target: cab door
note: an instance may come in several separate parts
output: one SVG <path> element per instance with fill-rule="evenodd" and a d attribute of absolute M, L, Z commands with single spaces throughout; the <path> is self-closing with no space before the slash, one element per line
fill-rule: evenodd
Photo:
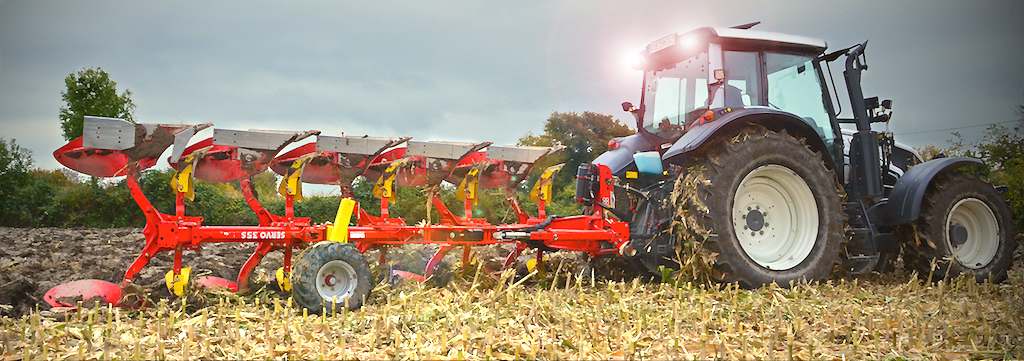
<path fill-rule="evenodd" d="M 826 108 L 823 91 L 824 87 L 814 66 L 814 57 L 810 55 L 802 55 L 781 53 L 765 52 L 764 57 L 767 76 L 767 105 L 797 115 L 812 126 L 825 143 L 829 149 L 836 149 L 833 145 L 837 137 L 837 130 Z"/>

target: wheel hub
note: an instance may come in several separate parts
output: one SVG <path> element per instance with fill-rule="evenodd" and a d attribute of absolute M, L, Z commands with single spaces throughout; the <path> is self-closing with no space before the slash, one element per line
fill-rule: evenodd
<path fill-rule="evenodd" d="M 795 171 L 781 165 L 769 164 L 757 168 L 748 173 L 740 183 L 733 199 L 733 224 L 739 245 L 749 258 L 760 266 L 772 270 L 788 270 L 802 263 L 810 254 L 815 244 L 819 227 L 818 220 L 818 210 L 814 196 L 806 182 Z"/>
<path fill-rule="evenodd" d="M 968 268 L 979 269 L 987 266 L 996 256 L 999 246 L 1000 231 L 998 222 L 992 209 L 982 200 L 975 198 L 964 198 L 955 203 L 951 208 L 946 220 L 948 234 L 947 239 L 955 257 L 961 264 Z"/>
<path fill-rule="evenodd" d="M 318 292 L 324 300 L 330 300 L 335 299 L 340 302 L 345 298 L 353 295 L 358 282 L 355 269 L 349 264 L 341 260 L 332 260 L 319 268 L 316 280 L 321 280 L 316 284 Z"/>
<path fill-rule="evenodd" d="M 760 231 L 765 225 L 765 214 L 760 212 L 756 209 L 749 212 L 746 216 L 746 223 L 749 230 L 754 231 Z"/>
<path fill-rule="evenodd" d="M 967 228 L 961 224 L 956 224 L 951 226 L 949 230 L 949 238 L 951 243 L 954 247 L 958 247 L 964 244 L 967 240 L 969 236 Z"/>

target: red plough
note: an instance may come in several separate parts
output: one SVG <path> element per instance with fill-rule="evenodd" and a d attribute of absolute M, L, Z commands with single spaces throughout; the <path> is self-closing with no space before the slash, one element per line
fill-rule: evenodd
<path fill-rule="evenodd" d="M 428 279 L 442 257 L 458 246 L 463 248 L 463 263 L 468 264 L 472 246 L 516 242 L 516 248 L 506 262 L 506 267 L 522 249 L 584 251 L 595 257 L 617 254 L 630 235 L 628 224 L 607 217 L 598 206 L 584 215 L 563 217 L 545 215 L 544 205 L 550 198 L 550 179 L 557 167 L 545 172 L 537 192 L 538 216 L 530 216 L 519 203 L 516 188 L 534 169 L 534 165 L 561 149 L 538 147 L 496 146 L 486 143 L 416 142 L 407 137 L 394 139 L 319 135 L 318 131 L 296 132 L 242 131 L 215 129 L 213 137 L 186 147 L 191 137 L 211 124 L 194 126 L 131 124 L 117 119 L 86 117 L 86 135 L 54 152 L 58 161 L 72 169 L 95 176 L 125 176 L 132 195 L 146 216 L 145 248 L 127 270 L 120 286 L 97 280 L 79 281 L 57 287 L 47 293 L 46 301 L 54 306 L 72 306 L 60 300 L 98 296 L 116 305 L 123 287 L 128 286 L 143 267 L 160 252 L 174 252 L 174 266 L 167 276 L 167 287 L 180 295 L 188 283 L 247 291 L 251 272 L 270 251 L 284 250 L 284 266 L 276 273 L 281 289 L 291 290 L 299 304 L 316 313 L 333 306 L 360 307 L 372 287 L 365 260 L 351 255 L 378 248 L 381 263 L 386 262 L 387 249 L 408 244 L 437 244 L 441 249 L 431 257 L 421 278 Z M 246 202 L 258 216 L 258 226 L 204 226 L 202 217 L 185 215 L 184 199 L 194 197 L 194 178 L 215 181 L 239 180 Z M 258 247 L 242 267 L 235 281 L 209 277 L 189 280 L 189 268 L 182 266 L 183 250 L 200 250 L 203 244 L 220 242 L 254 242 Z M 174 215 L 157 211 L 138 187 L 139 170 L 153 166 L 162 152 L 174 145 L 169 161 L 176 170 L 171 186 L 177 197 Z M 293 202 L 302 200 L 301 182 L 339 185 L 343 198 L 334 224 L 312 224 L 309 218 L 294 216 Z M 442 216 L 438 221 L 410 226 L 403 219 L 391 217 L 389 207 L 398 187 L 423 186 L 428 190 L 430 204 Z M 494 225 L 472 215 L 481 189 L 503 189 L 518 223 Z M 286 202 L 284 216 L 270 213 L 258 200 L 250 179 L 269 168 L 283 176 L 279 189 Z M 375 182 L 374 193 L 380 200 L 380 217 L 369 214 L 352 200 L 352 181 L 361 176 Z M 462 217 L 448 209 L 435 190 L 444 181 L 457 186 L 457 195 L 464 205 Z M 279 154 L 286 146 L 316 134 L 318 140 Z M 611 197 L 611 187 L 598 186 L 593 191 L 594 198 Z M 295 250 L 305 250 L 294 258 Z"/>

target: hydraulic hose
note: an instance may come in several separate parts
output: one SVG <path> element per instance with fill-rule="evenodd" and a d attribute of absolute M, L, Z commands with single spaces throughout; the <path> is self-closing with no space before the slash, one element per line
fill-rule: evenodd
<path fill-rule="evenodd" d="M 550 215 L 543 221 L 533 226 L 519 229 L 511 230 L 509 231 L 524 232 L 529 233 L 543 229 L 547 227 L 551 224 L 554 219 L 562 218 L 562 216 L 556 215 Z"/>

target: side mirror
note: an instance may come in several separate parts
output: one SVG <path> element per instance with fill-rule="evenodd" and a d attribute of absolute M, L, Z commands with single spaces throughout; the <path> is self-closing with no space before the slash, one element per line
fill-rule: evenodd
<path fill-rule="evenodd" d="M 892 108 L 892 100 L 890 100 L 886 99 L 881 102 L 881 106 L 886 109 L 889 110 L 893 109 Z"/>
<path fill-rule="evenodd" d="M 627 101 L 628 102 L 624 102 L 621 104 L 623 111 L 630 112 L 634 111 L 636 109 L 632 103 Z"/>
<path fill-rule="evenodd" d="M 866 110 L 867 109 L 873 109 L 878 108 L 879 104 L 878 99 L 878 97 L 873 97 L 869 98 L 865 98 L 864 101 Z"/>

